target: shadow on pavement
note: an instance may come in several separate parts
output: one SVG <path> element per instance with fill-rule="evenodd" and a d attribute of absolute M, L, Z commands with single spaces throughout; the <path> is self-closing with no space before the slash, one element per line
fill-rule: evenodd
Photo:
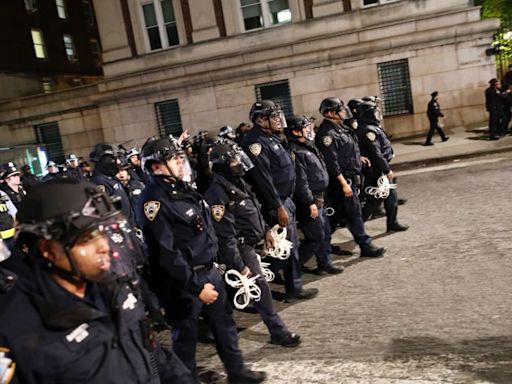
<path fill-rule="evenodd" d="M 477 136 L 473 136 L 465 138 L 468 140 L 476 140 L 485 141 L 489 141 L 489 139 L 488 135 L 481 135 Z"/>
<path fill-rule="evenodd" d="M 416 145 L 423 146 L 423 145 L 425 142 L 425 140 L 421 140 L 423 141 L 404 141 L 400 142 L 400 144 L 407 145 Z"/>
<path fill-rule="evenodd" d="M 386 354 L 383 359 L 387 361 L 397 361 L 415 359 L 419 357 L 426 357 L 437 358 L 449 368 L 474 375 L 476 379 L 498 384 L 512 384 L 512 336 L 503 336 L 465 340 L 453 343 L 439 338 L 425 336 L 427 337 L 416 337 L 393 339 Z M 427 359 L 424 364 L 432 364 Z"/>

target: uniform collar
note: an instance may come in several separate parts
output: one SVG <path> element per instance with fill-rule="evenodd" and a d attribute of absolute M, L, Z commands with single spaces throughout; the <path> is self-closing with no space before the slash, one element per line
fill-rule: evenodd
<path fill-rule="evenodd" d="M 38 266 L 34 266 L 33 275 L 33 280 L 22 279 L 19 283 L 19 288 L 27 293 L 31 298 L 34 305 L 40 314 L 43 322 L 48 328 L 67 329 L 78 326 L 83 323 L 108 316 L 107 314 L 91 305 L 87 301 L 76 296 L 67 291 L 55 282 L 51 276 L 50 271 Z M 89 298 L 100 298 L 101 294 L 98 286 L 88 288 L 88 292 Z"/>

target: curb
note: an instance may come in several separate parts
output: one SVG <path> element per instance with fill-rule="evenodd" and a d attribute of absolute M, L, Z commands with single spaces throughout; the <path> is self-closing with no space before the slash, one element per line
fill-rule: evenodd
<path fill-rule="evenodd" d="M 441 157 L 428 158 L 422 159 L 399 163 L 394 164 L 392 168 L 394 170 L 407 170 L 413 168 L 423 167 L 428 165 L 448 162 L 459 159 L 466 159 L 479 156 L 485 155 L 489 155 L 503 152 L 512 151 L 512 146 L 507 146 L 505 147 L 496 148 L 490 149 L 486 149 L 474 152 L 462 154 L 452 155 Z"/>

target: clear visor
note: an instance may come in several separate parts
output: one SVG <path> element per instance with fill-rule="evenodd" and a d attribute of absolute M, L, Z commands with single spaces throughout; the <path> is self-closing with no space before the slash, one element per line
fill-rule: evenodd
<path fill-rule="evenodd" d="M 124 277 L 131 277 L 134 273 L 144 262 L 144 256 L 138 244 L 135 231 L 131 228 L 124 216 L 119 214 L 94 226 L 86 230 L 78 236 L 73 245 L 69 250 L 69 254 L 75 270 L 80 276 L 89 281 L 97 282 L 117 280 Z"/>
<path fill-rule="evenodd" d="M 287 127 L 286 119 L 284 114 L 283 111 L 279 110 L 277 111 L 273 111 L 269 116 L 269 120 L 271 128 L 276 129 L 283 129 Z"/>
<path fill-rule="evenodd" d="M 254 165 L 250 159 L 244 151 L 240 149 L 238 149 L 236 153 L 231 158 L 230 162 L 230 166 L 235 166 L 239 164 L 241 164 L 243 168 L 246 172 L 253 168 L 255 166 Z"/>

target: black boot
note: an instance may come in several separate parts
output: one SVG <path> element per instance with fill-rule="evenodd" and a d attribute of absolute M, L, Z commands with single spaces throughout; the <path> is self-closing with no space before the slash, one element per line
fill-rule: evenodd
<path fill-rule="evenodd" d="M 263 382 L 266 378 L 266 373 L 262 371 L 253 371 L 247 368 L 241 372 L 237 374 L 232 374 L 228 375 L 228 384 L 238 384 L 255 383 L 259 383 Z"/>
<path fill-rule="evenodd" d="M 270 343 L 286 347 L 294 347 L 298 346 L 301 342 L 302 341 L 300 336 L 294 333 L 289 333 L 283 336 L 276 336 L 272 335 L 271 338 Z"/>
<path fill-rule="evenodd" d="M 360 246 L 361 248 L 361 257 L 379 257 L 383 255 L 386 251 L 386 249 L 382 247 L 377 247 L 374 245 L 370 243 L 370 244 L 362 246 Z"/>
<path fill-rule="evenodd" d="M 397 222 L 387 227 L 387 232 L 391 232 L 394 231 L 398 232 L 402 231 L 406 231 L 410 228 L 409 227 L 408 225 L 404 225 Z"/>

